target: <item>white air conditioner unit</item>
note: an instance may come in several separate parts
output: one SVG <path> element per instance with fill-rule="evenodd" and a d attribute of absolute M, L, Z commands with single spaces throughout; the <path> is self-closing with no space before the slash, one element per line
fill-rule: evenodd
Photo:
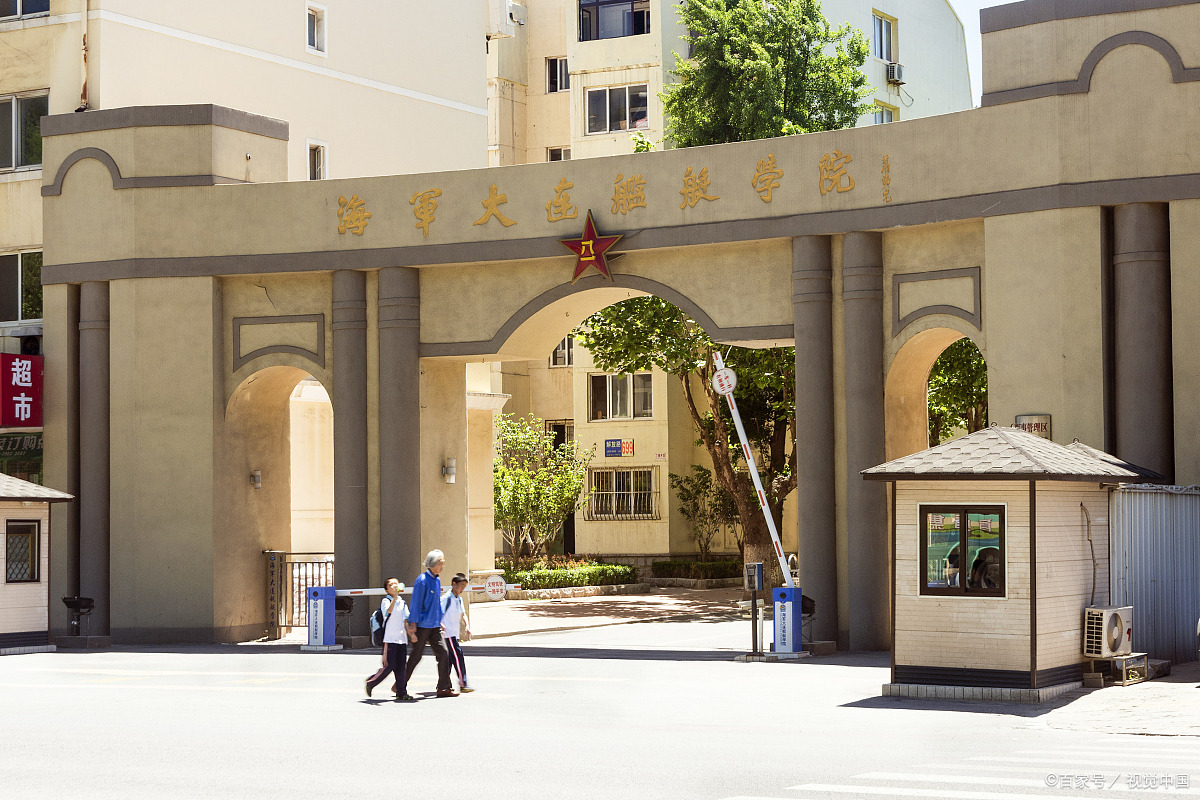
<path fill-rule="evenodd" d="M 1085 608 L 1083 655 L 1093 658 L 1108 658 L 1113 656 L 1126 655 L 1132 653 L 1132 606 L 1121 607 Z"/>
<path fill-rule="evenodd" d="M 887 64 L 887 80 L 888 84 L 901 85 L 905 84 L 904 73 L 904 66 L 898 63 L 893 62 Z"/>
<path fill-rule="evenodd" d="M 488 19 L 486 35 L 488 39 L 507 38 L 515 36 L 516 32 L 516 21 L 510 13 L 511 0 L 488 0 Z"/>

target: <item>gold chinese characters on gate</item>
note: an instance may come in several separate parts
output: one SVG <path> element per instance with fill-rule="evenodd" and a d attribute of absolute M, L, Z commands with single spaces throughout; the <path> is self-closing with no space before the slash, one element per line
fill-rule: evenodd
<path fill-rule="evenodd" d="M 497 184 L 490 184 L 485 195 L 449 197 L 441 187 L 420 188 L 407 198 L 417 227 L 422 233 L 422 238 L 430 238 L 441 207 L 447 203 L 459 204 L 478 202 L 484 212 L 471 222 L 472 226 L 489 227 L 494 220 L 503 228 L 515 226 L 520 220 L 522 206 L 509 212 L 509 194 L 501 192 Z M 670 187 L 659 186 L 655 195 L 653 179 L 642 172 L 630 173 L 620 172 L 612 180 L 610 213 L 615 216 L 626 216 L 667 199 L 661 194 Z M 675 190 L 680 197 L 679 212 L 689 212 L 702 203 L 715 204 L 730 192 L 729 185 L 719 194 L 714 191 L 725 169 L 710 171 L 710 166 L 686 165 Z M 823 198 L 853 192 L 856 186 L 854 174 L 855 157 L 850 153 L 834 149 L 815 160 L 819 195 Z M 788 193 L 787 172 L 779 164 L 774 153 L 766 153 L 739 181 L 745 180 L 733 194 L 743 193 L 747 184 L 762 203 L 771 204 L 779 192 Z M 555 224 L 578 219 L 581 211 L 571 196 L 577 185 L 564 176 L 553 185 L 547 183 L 537 190 L 542 193 L 547 222 Z M 373 215 L 365 200 L 356 193 L 347 198 L 343 195 L 338 197 L 337 232 L 363 236 Z M 890 156 L 882 157 L 882 200 L 884 204 L 893 202 Z M 458 220 L 465 213 L 459 205 Z"/>

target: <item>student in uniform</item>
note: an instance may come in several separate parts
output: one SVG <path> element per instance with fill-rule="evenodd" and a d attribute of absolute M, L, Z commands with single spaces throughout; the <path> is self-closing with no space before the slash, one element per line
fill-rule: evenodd
<path fill-rule="evenodd" d="M 464 657 L 460 645 L 460 636 L 470 636 L 469 621 L 466 615 L 462 594 L 468 582 L 465 574 L 459 573 L 452 578 L 450 592 L 442 600 L 442 626 L 451 663 L 457 675 L 460 692 L 466 693 L 474 691 L 468 684 L 466 674 Z"/>
<path fill-rule="evenodd" d="M 396 676 L 392 689 L 398 701 L 411 701 L 415 699 L 407 692 L 406 661 L 406 619 L 409 611 L 400 595 L 400 581 L 394 577 L 387 580 L 385 587 L 387 593 L 380 603 L 385 619 L 381 669 L 365 680 L 365 691 L 368 698 L 372 696 L 372 690 L 390 674 Z"/>

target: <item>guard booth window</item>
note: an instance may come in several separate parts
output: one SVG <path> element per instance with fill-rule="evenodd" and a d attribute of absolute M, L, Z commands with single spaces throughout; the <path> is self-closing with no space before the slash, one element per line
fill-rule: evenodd
<path fill-rule="evenodd" d="M 920 592 L 925 595 L 1000 596 L 1005 595 L 1005 515 L 1003 506 L 920 506 L 921 560 L 922 568 Z"/>

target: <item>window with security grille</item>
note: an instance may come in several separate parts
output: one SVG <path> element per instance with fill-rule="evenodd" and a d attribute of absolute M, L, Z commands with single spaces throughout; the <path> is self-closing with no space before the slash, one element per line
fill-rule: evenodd
<path fill-rule="evenodd" d="M 38 569 L 38 555 L 39 522 L 8 520 L 6 526 L 6 583 L 36 582 L 39 580 Z"/>
<path fill-rule="evenodd" d="M 589 485 L 593 492 L 589 500 L 587 519 L 592 520 L 659 520 L 659 501 L 655 467 L 626 469 L 589 469 Z"/>

